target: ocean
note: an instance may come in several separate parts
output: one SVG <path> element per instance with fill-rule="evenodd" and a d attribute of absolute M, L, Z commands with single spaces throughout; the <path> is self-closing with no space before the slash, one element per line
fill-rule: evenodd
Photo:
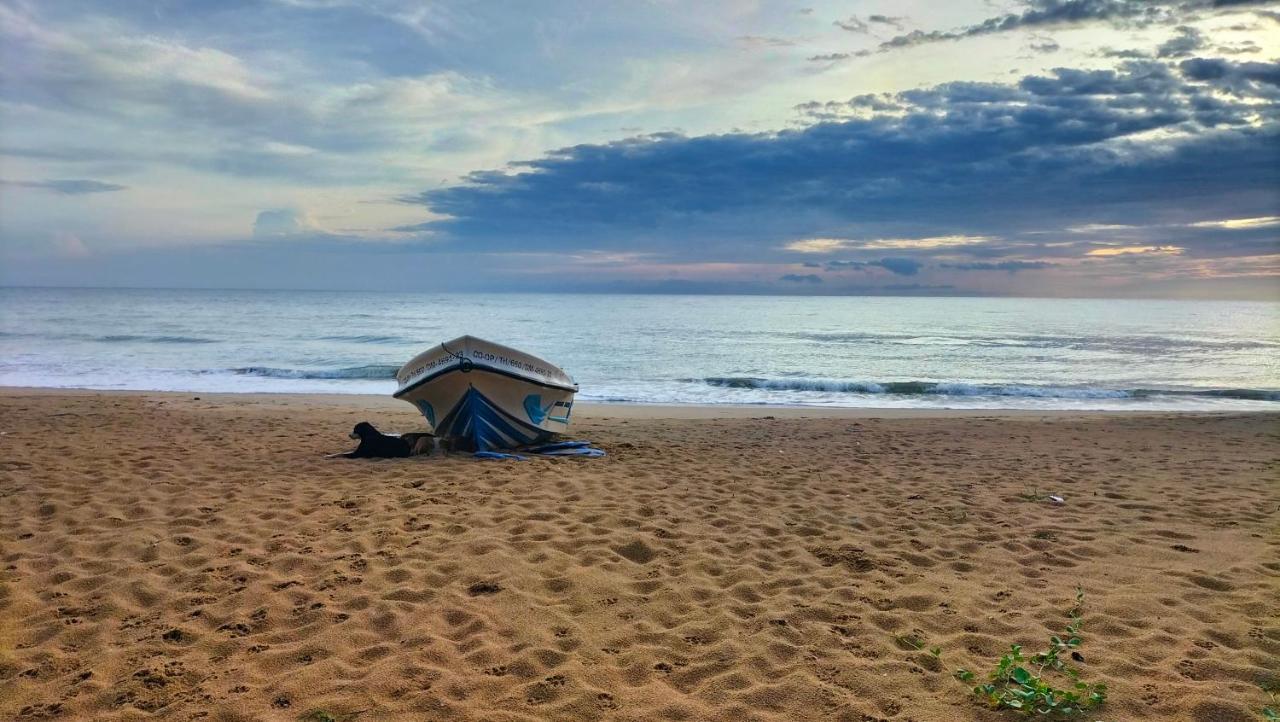
<path fill-rule="evenodd" d="M 54 289 L 0 289 L 0 386 L 252 393 L 287 392 L 390 394 L 398 366 L 432 345 L 467 333 L 528 351 L 562 367 L 578 381 L 580 400 L 632 403 L 797 405 L 867 407 L 1207 410 L 1280 410 L 1280 304 L 1265 302 L 971 298 L 368 293 L 362 292 Z"/>

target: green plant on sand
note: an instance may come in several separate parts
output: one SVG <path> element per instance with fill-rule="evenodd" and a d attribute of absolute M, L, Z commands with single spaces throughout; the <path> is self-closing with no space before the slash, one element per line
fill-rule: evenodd
<path fill-rule="evenodd" d="M 901 634 L 894 637 L 895 642 L 900 648 L 908 650 L 919 650 L 923 648 L 925 643 L 919 636 L 913 633 Z"/>
<path fill-rule="evenodd" d="M 1270 703 L 1262 709 L 1261 713 L 1264 719 L 1268 722 L 1280 722 L 1280 683 L 1273 682 L 1271 683 L 1263 683 L 1260 685 L 1270 698 Z"/>
<path fill-rule="evenodd" d="M 1084 595 L 1082 589 L 1076 588 L 1076 605 L 1067 613 L 1070 619 L 1065 636 L 1051 635 L 1048 649 L 1025 658 L 1020 645 L 1011 645 L 1009 652 L 1002 656 L 986 682 L 973 687 L 972 692 L 980 700 L 994 709 L 1013 709 L 1025 715 L 1043 718 L 1057 718 L 1081 716 L 1105 702 L 1107 692 L 1105 684 L 1084 682 L 1075 668 L 1069 664 L 1069 660 L 1083 661 L 1077 649 L 1082 645 L 1081 629 Z M 974 672 L 959 668 L 953 676 L 966 684 L 975 678 Z M 1068 683 L 1067 688 L 1056 688 L 1046 676 L 1050 674 L 1058 675 Z"/>

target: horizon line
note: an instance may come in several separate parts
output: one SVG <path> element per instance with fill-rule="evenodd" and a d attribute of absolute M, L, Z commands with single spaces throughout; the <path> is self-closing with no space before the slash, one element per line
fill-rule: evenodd
<path fill-rule="evenodd" d="M 185 291 L 331 293 L 424 294 L 443 295 L 478 295 L 485 294 L 508 295 L 687 296 L 805 298 L 913 298 L 1027 300 L 1162 301 L 1195 302 L 1260 303 L 1280 304 L 1280 298 L 1183 297 L 1154 295 L 1114 296 L 1071 295 L 1041 296 L 984 293 L 910 294 L 897 292 L 883 293 L 868 292 L 854 293 L 783 293 L 771 291 L 751 292 L 718 292 L 714 291 L 686 292 L 663 290 L 591 290 L 587 289 L 550 291 L 485 289 L 481 290 L 451 290 L 433 291 L 421 289 L 325 288 L 188 286 L 84 286 L 0 284 L 0 290 L 171 291 Z"/>

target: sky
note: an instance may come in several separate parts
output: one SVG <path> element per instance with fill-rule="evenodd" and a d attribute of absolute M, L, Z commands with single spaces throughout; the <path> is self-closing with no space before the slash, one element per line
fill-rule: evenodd
<path fill-rule="evenodd" d="M 404 0 L 0 0 L 0 285 L 408 290 L 1142 297 L 1280 299 L 1280 3 L 1239 0 L 853 0 L 838 2 L 552 0 L 544 3 Z"/>

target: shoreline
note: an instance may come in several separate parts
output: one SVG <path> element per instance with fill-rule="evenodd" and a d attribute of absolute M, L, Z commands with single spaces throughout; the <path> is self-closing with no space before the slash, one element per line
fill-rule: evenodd
<path fill-rule="evenodd" d="M 1213 416 L 1257 416 L 1280 415 L 1280 403 L 1276 409 L 1177 409 L 1163 410 L 1141 409 L 1078 409 L 879 407 L 855 407 L 749 404 L 699 404 L 579 401 L 574 404 L 574 419 L 661 419 L 684 420 L 707 419 L 747 419 L 769 417 L 792 419 L 867 419 L 998 418 L 1118 417 Z M 353 407 L 370 410 L 405 411 L 411 407 L 389 395 L 332 393 L 263 392 L 202 392 L 0 386 L 0 397 L 35 396 L 104 396 L 139 397 L 168 402 L 199 400 L 266 405 L 324 404 L 336 407 Z"/>

